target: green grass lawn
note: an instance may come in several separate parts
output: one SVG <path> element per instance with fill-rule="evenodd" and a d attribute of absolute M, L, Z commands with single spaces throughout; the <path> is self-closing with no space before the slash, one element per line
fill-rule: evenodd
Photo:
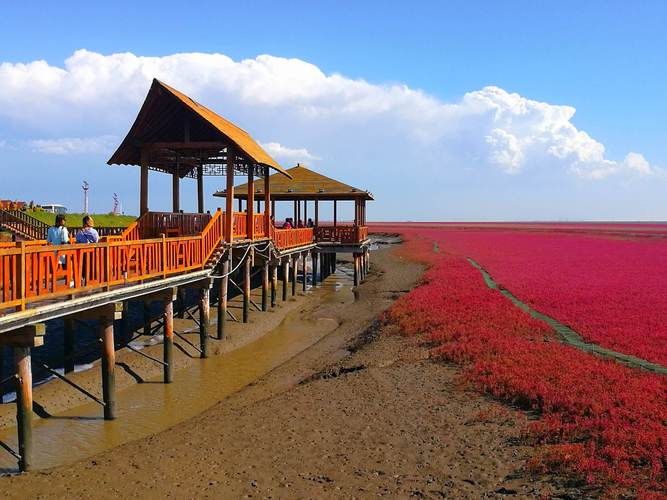
<path fill-rule="evenodd" d="M 136 216 L 122 215 L 98 214 L 89 214 L 94 218 L 95 226 L 114 227 L 126 227 L 136 219 Z M 28 211 L 25 213 L 49 225 L 53 225 L 55 222 L 55 214 L 49 212 L 39 211 Z M 71 227 L 81 227 L 84 214 L 71 213 L 66 213 L 66 226 Z"/>

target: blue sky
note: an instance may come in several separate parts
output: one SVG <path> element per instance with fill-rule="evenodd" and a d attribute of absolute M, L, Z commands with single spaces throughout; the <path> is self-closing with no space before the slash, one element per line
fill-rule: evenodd
<path fill-rule="evenodd" d="M 314 125 L 296 112 L 284 123 L 272 116 L 271 111 L 310 106 L 328 107 L 327 92 L 348 92 L 328 83 L 315 97 L 281 96 L 268 103 L 246 98 L 238 88 L 220 91 L 179 75 L 193 64 L 187 61 L 161 71 L 173 80 L 183 80 L 181 88 L 222 114 L 236 120 L 263 143 L 280 143 L 275 156 L 286 165 L 303 149 L 314 166 L 335 177 L 341 161 L 351 157 L 340 149 L 356 149 L 352 157 L 364 167 L 341 166 L 339 178 L 370 188 L 379 198 L 371 218 L 495 219 L 576 218 L 667 218 L 664 202 L 667 140 L 662 120 L 667 114 L 666 86 L 667 6 L 664 2 L 418 2 L 192 2 L 116 2 L 106 6 L 91 2 L 44 2 L 38 10 L 26 3 L 3 2 L 0 20 L 0 64 L 5 63 L 5 84 L 19 64 L 45 60 L 49 67 L 63 68 L 78 48 L 102 56 L 128 52 L 136 56 L 166 57 L 183 53 L 225 54 L 233 61 L 253 60 L 264 53 L 279 59 L 269 67 L 294 58 L 313 66 L 326 76 L 342 75 L 350 84 L 362 80 L 381 90 L 393 86 L 421 93 L 438 104 L 469 106 L 464 118 L 445 110 L 431 121 L 415 123 L 403 96 L 382 96 L 396 112 L 364 126 L 371 139 L 368 145 L 344 132 L 352 128 L 350 116 L 331 118 L 319 135 L 312 132 Z M 128 129 L 142 98 L 119 104 L 120 117 L 106 120 L 86 115 L 86 108 L 73 110 L 90 122 L 52 117 L 40 124 L 3 112 L 0 103 L 0 170 L 9 170 L 9 164 L 29 167 L 58 187 L 78 185 L 84 169 L 94 187 L 101 184 L 119 190 L 133 180 L 132 174 L 118 174 L 119 187 L 104 168 L 106 150 Z M 548 116 L 536 124 L 516 126 L 517 114 L 491 123 L 480 121 L 479 99 L 488 102 L 488 93 L 476 96 L 470 107 L 463 97 L 491 86 L 530 101 L 527 106 Z M 569 139 L 545 137 L 538 130 L 551 127 L 550 111 L 533 102 L 575 107 Z M 33 141 L 57 140 L 77 138 L 107 145 L 70 154 L 53 154 Z M 525 103 L 496 94 L 491 109 L 525 107 Z M 411 171 L 415 179 L 407 181 L 401 176 L 402 156 L 424 166 Z M 67 189 L 59 199 L 76 207 L 80 192 Z M 129 212 L 134 209 L 136 195 L 128 191 L 122 197 Z M 402 148 L 401 136 L 420 127 L 424 128 Z M 405 206 L 397 206 L 398 187 L 407 189 Z M 117 90 L 98 94 L 98 99 L 121 99 Z M 168 184 L 155 180 L 155 197 L 159 198 Z M 581 147 L 579 130 L 596 142 Z M 421 114 L 428 113 L 428 103 L 416 104 Z M 535 151 L 536 142 L 549 143 L 544 151 Z M 604 153 L 591 155 L 597 144 L 604 145 Z M 49 191 L 35 188 L 36 200 Z M 18 98 L 35 91 L 29 84 Z M 396 126 L 384 127 L 389 117 Z M 388 175 L 376 175 L 387 167 Z M 18 181 L 9 171 L 6 178 Z"/>

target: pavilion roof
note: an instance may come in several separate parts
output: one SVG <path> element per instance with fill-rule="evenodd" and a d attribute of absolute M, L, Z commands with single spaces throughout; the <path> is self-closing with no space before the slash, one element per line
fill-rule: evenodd
<path fill-rule="evenodd" d="M 235 167 L 247 170 L 248 164 L 252 164 L 269 167 L 284 175 L 289 175 L 247 132 L 179 91 L 158 80 L 154 79 L 143 104 L 129 132 L 116 151 L 108 161 L 109 165 L 117 164 L 140 165 L 142 147 L 150 151 L 149 168 L 172 173 L 177 165 L 180 177 L 196 176 L 196 166 L 203 166 L 203 175 L 224 175 L 222 164 L 226 164 L 226 148 L 233 144 L 236 150 Z"/>
<path fill-rule="evenodd" d="M 270 175 L 270 198 L 277 200 L 300 200 L 305 199 L 334 200 L 352 200 L 360 198 L 373 201 L 373 195 L 368 191 L 359 189 L 330 178 L 307 168 L 300 164 L 287 170 L 291 178 L 276 174 Z M 248 188 L 247 183 L 234 187 L 234 198 L 246 199 L 248 195 Z M 255 196 L 264 196 L 264 184 L 258 181 L 255 185 Z M 226 189 L 213 194 L 222 197 L 226 196 Z"/>

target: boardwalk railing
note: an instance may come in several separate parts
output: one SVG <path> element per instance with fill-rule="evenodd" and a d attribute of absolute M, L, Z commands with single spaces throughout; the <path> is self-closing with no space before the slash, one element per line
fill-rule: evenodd
<path fill-rule="evenodd" d="M 0 243 L 0 314 L 22 311 L 34 303 L 59 299 L 154 279 L 162 279 L 174 274 L 205 269 L 223 242 L 225 219 L 223 212 L 219 210 L 212 215 L 202 213 L 200 218 L 151 216 L 139 219 L 119 235 L 102 237 L 100 242 L 93 244 L 47 245 L 44 240 L 13 243 Z M 314 228 L 290 229 L 277 229 L 270 225 L 269 235 L 277 249 L 284 250 L 313 244 Z M 154 238 L 141 238 L 142 225 L 152 230 L 178 223 L 192 230 L 205 221 L 198 234 L 169 237 L 164 233 Z M 234 213 L 234 237 L 240 239 L 247 238 L 246 213 Z M 266 223 L 264 214 L 256 214 L 253 221 L 256 239 L 265 239 Z"/>
<path fill-rule="evenodd" d="M 0 225 L 13 232 L 17 233 L 21 236 L 34 240 L 46 240 L 49 225 L 19 210 L 0 210 Z"/>
<path fill-rule="evenodd" d="M 368 230 L 367 226 L 344 225 L 330 226 L 324 226 L 320 225 L 315 230 L 315 238 L 317 242 L 326 242 L 352 244 L 360 243 L 368 238 Z"/>
<path fill-rule="evenodd" d="M 283 250 L 311 244 L 313 241 L 313 228 L 285 229 L 278 229 L 271 226 L 271 238 L 278 249 Z"/>

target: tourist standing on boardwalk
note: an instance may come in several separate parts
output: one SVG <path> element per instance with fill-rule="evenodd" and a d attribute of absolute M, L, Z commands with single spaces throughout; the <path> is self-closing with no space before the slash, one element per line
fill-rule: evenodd
<path fill-rule="evenodd" d="M 87 215 L 83 217 L 82 224 L 83 222 L 83 228 L 77 233 L 76 240 L 77 243 L 97 243 L 99 240 L 99 236 L 98 232 L 94 228 L 94 222 L 93 218 Z"/>
<path fill-rule="evenodd" d="M 94 219 L 88 215 L 83 217 L 82 221 L 83 227 L 77 234 L 76 238 L 76 242 L 81 244 L 96 243 L 99 241 L 99 234 L 94 228 Z M 96 274 L 94 268 L 89 269 L 88 262 L 90 257 L 84 253 L 82 256 L 82 284 L 85 286 L 88 282 L 89 274 L 94 275 Z M 95 278 L 95 276 L 90 276 L 90 278 Z"/>
<path fill-rule="evenodd" d="M 55 220 L 55 224 L 47 230 L 47 243 L 53 245 L 64 245 L 69 244 L 69 234 L 65 224 L 66 220 L 64 214 L 57 214 Z M 66 256 L 62 255 L 58 260 L 59 264 L 63 269 L 67 268 Z"/>

